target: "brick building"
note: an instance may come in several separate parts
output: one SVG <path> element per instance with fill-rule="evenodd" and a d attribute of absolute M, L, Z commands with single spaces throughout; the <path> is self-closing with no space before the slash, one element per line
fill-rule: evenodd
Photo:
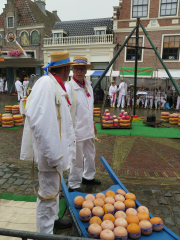
<path fill-rule="evenodd" d="M 114 7 L 113 25 L 114 35 L 114 43 L 122 44 L 133 29 L 136 25 L 136 20 L 138 16 L 141 22 L 145 28 L 163 60 L 173 76 L 180 68 L 180 4 L 180 0 L 119 0 L 119 6 Z M 158 71 L 156 73 L 156 77 L 161 78 L 163 75 L 163 68 L 160 62 L 156 57 L 154 50 L 143 49 L 138 51 L 138 67 L 153 67 L 154 71 Z M 135 61 L 135 48 L 124 48 L 120 55 L 117 59 L 115 65 L 115 70 L 119 70 L 120 67 L 134 67 Z M 146 47 L 151 47 L 145 35 L 140 27 L 139 36 L 139 45 Z M 133 38 L 132 36 L 127 45 L 134 46 L 136 41 L 134 32 Z M 115 50 L 117 51 L 117 46 Z"/>
<path fill-rule="evenodd" d="M 42 73 L 42 67 L 44 63 L 44 59 L 43 52 L 41 49 L 43 44 L 43 37 L 49 37 L 51 31 L 56 21 L 61 21 L 57 15 L 57 11 L 50 12 L 45 9 L 45 0 L 34 0 L 34 3 L 30 0 L 8 0 L 4 7 L 1 15 L 0 13 L 0 58 L 5 61 L 0 61 L 0 74 L 5 75 L 8 80 L 8 91 L 14 91 L 14 81 L 16 78 L 16 76 L 20 76 L 22 81 L 24 76 L 29 76 L 32 74 L 38 74 L 40 77 Z M 8 52 L 17 49 L 16 41 L 22 46 L 28 56 L 26 58 L 24 55 L 16 56 L 9 56 Z"/>

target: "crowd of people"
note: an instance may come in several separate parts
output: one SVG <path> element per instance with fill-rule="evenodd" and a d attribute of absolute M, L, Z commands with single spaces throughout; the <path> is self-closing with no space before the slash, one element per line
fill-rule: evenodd
<path fill-rule="evenodd" d="M 16 78 L 15 87 L 17 92 L 18 100 L 19 101 L 24 97 L 22 96 L 27 96 L 29 82 L 27 77 L 25 77 L 23 82 L 22 84 L 19 77 Z"/>
<path fill-rule="evenodd" d="M 152 108 L 159 109 L 166 109 L 166 108 L 170 109 L 172 108 L 176 110 L 180 110 L 180 97 L 176 91 L 172 89 L 172 88 L 169 84 L 166 89 L 164 89 L 160 86 L 157 88 L 152 89 L 150 88 L 145 88 L 141 87 L 137 88 L 136 93 L 136 104 L 137 108 L 142 108 L 147 109 L 145 108 L 154 109 Z M 124 80 L 123 77 L 119 86 L 116 86 L 115 81 L 112 81 L 109 91 L 110 104 L 112 108 L 115 108 L 115 106 L 123 108 L 126 107 L 134 107 L 134 87 L 132 84 L 128 87 Z M 180 85 L 179 88 L 180 90 Z"/>

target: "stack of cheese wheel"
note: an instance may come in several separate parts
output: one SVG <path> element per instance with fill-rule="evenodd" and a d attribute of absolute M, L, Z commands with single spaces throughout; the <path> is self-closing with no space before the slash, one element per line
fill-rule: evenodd
<path fill-rule="evenodd" d="M 178 122 L 178 126 L 180 126 L 180 113 L 179 115 Z"/>
<path fill-rule="evenodd" d="M 178 123 L 178 114 L 174 113 L 172 114 L 170 114 L 169 117 L 169 123 L 175 125 L 179 124 Z"/>
<path fill-rule="evenodd" d="M 5 106 L 5 112 L 8 113 L 12 113 L 12 106 Z"/>
<path fill-rule="evenodd" d="M 94 112 L 93 115 L 96 116 L 100 116 L 100 108 L 94 108 Z"/>
<path fill-rule="evenodd" d="M 1 124 L 1 117 L 2 117 L 0 112 L 0 126 Z"/>
<path fill-rule="evenodd" d="M 135 205 L 136 196 L 132 193 L 127 193 L 121 189 L 117 189 L 116 194 L 113 190 L 108 190 L 105 194 L 101 193 L 97 193 L 95 196 L 92 194 L 88 194 L 84 197 L 80 196 L 75 197 L 73 203 L 75 207 L 79 212 L 79 219 L 83 222 L 90 222 L 87 231 L 90 238 L 109 240 L 120 239 L 127 240 L 128 236 L 133 239 L 138 239 L 141 235 L 150 235 L 154 231 L 161 231 L 164 226 L 162 219 L 158 217 L 154 217 L 150 219 L 149 214 L 149 210 L 145 206 L 141 206 L 135 209 L 136 203 Z"/>
<path fill-rule="evenodd" d="M 112 127 L 113 125 L 114 120 L 112 116 L 111 117 L 111 112 L 110 114 L 107 110 L 107 113 L 105 110 L 104 117 L 102 117 L 102 125 L 106 127 Z"/>
<path fill-rule="evenodd" d="M 15 126 L 23 126 L 24 124 L 24 122 L 23 115 L 18 115 L 20 114 L 16 115 L 13 115 L 14 123 Z"/>
<path fill-rule="evenodd" d="M 165 122 L 169 122 L 169 117 L 170 113 L 168 112 L 161 112 L 161 121 Z"/>
<path fill-rule="evenodd" d="M 19 105 L 15 105 L 13 106 L 12 107 L 12 112 L 13 114 L 20 113 L 20 110 Z"/>
<path fill-rule="evenodd" d="M 128 120 L 120 118 L 122 119 L 118 122 L 120 122 L 120 126 L 123 127 L 129 127 L 130 125 L 130 119 Z"/>
<path fill-rule="evenodd" d="M 2 114 L 2 127 L 6 128 L 10 128 L 14 126 L 14 122 L 13 119 L 12 114 Z"/>

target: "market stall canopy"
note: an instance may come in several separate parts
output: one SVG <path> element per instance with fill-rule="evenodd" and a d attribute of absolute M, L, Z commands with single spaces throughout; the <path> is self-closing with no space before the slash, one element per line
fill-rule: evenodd
<path fill-rule="evenodd" d="M 95 72 L 90 75 L 91 76 L 101 76 L 103 74 L 104 70 L 95 70 L 97 71 L 93 71 Z M 105 76 L 109 76 L 108 73 L 110 72 L 107 72 Z"/>
<path fill-rule="evenodd" d="M 119 71 L 111 71 L 113 72 L 109 71 L 108 72 L 106 75 L 107 76 L 115 77 L 119 77 Z"/>
<path fill-rule="evenodd" d="M 156 77 L 157 76 L 159 78 L 169 78 L 169 77 L 166 72 L 165 70 L 158 70 L 157 73 Z M 180 79 L 180 71 L 178 70 L 169 70 L 170 73 L 173 78 Z"/>

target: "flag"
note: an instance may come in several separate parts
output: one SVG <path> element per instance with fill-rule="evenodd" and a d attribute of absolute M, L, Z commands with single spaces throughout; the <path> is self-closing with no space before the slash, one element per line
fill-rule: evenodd
<path fill-rule="evenodd" d="M 20 51 L 27 57 L 27 55 L 25 51 L 24 50 L 16 40 L 16 43 Z"/>

